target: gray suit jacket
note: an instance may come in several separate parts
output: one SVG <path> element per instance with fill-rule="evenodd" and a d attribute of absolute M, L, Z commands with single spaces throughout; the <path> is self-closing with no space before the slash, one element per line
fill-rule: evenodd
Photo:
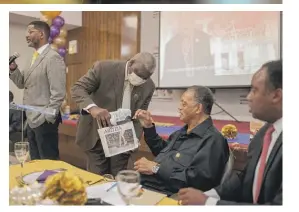
<path fill-rule="evenodd" d="M 126 61 L 105 61 L 101 62 L 97 61 L 94 65 L 88 72 L 75 83 L 71 90 L 72 97 L 76 102 L 81 110 L 94 102 L 98 106 L 106 109 L 110 112 L 115 111 L 121 107 L 122 103 L 125 75 L 125 71 Z M 89 150 L 94 147 L 99 139 L 97 131 L 98 127 L 96 120 L 89 114 L 87 115 L 81 115 L 78 124 L 78 128 L 76 138 L 76 143 L 84 150 Z M 137 109 L 142 109 L 147 110 L 149 104 L 151 100 L 155 87 L 154 83 L 150 78 L 143 84 L 133 88 L 131 95 L 131 104 L 132 118 Z M 142 128 L 138 120 L 133 121 L 137 137 L 140 139 L 142 134 Z"/>
<path fill-rule="evenodd" d="M 10 74 L 10 78 L 15 84 L 19 89 L 24 89 L 23 104 L 28 105 L 56 109 L 56 114 L 55 116 L 42 114 L 37 112 L 27 111 L 26 112 L 28 123 L 31 128 L 35 128 L 47 121 L 51 123 L 54 123 L 56 119 L 56 116 L 59 113 L 61 105 L 64 99 L 66 91 L 66 67 L 62 57 L 55 51 L 48 46 L 37 58 L 32 66 L 30 68 L 31 62 L 30 60 L 23 72 L 18 69 L 18 68 Z"/>

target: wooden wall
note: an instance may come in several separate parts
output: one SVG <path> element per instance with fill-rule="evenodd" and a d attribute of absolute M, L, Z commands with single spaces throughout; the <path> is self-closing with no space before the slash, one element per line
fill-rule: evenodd
<path fill-rule="evenodd" d="M 78 53 L 76 54 L 66 56 L 66 63 L 68 68 L 67 79 L 67 101 L 72 110 L 76 109 L 76 105 L 72 100 L 70 94 L 70 89 L 75 82 L 91 68 L 93 63 L 98 60 L 117 59 L 128 59 L 138 52 L 140 48 L 140 12 L 134 12 L 130 11 L 124 12 L 83 12 L 82 17 L 82 23 L 83 27 L 68 31 L 68 40 L 77 40 L 78 46 Z"/>

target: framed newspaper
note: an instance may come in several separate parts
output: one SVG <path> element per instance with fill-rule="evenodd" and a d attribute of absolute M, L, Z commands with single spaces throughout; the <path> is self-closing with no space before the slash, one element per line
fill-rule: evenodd
<path fill-rule="evenodd" d="M 139 142 L 136 136 L 134 126 L 132 121 L 129 121 L 122 124 L 110 127 L 101 128 L 98 122 L 98 127 L 99 125 L 98 133 L 100 137 L 104 152 L 106 157 L 110 157 L 116 155 L 130 151 L 138 148 L 139 144 Z"/>

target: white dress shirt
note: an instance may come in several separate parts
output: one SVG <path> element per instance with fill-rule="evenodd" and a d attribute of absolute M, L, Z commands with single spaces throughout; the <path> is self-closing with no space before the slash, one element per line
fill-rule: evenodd
<path fill-rule="evenodd" d="M 128 61 L 126 64 L 125 71 L 125 75 L 124 88 L 123 92 L 122 107 L 124 109 L 130 109 L 131 103 L 131 92 L 133 87 L 130 83 L 128 79 L 128 70 L 127 65 L 128 67 Z M 89 104 L 88 106 L 83 109 L 88 112 L 89 112 L 89 109 L 97 105 L 93 103 L 94 104 Z"/>
<path fill-rule="evenodd" d="M 41 46 L 37 51 L 39 55 L 41 55 L 45 49 L 50 45 L 48 44 L 44 44 L 46 45 Z"/>
<path fill-rule="evenodd" d="M 267 155 L 266 161 L 266 163 L 272 150 L 278 138 L 282 131 L 282 118 L 281 118 L 274 123 L 273 126 L 275 130 L 272 134 L 271 142 L 269 148 Z M 218 201 L 220 198 L 215 189 L 212 189 L 204 193 L 209 197 L 206 202 L 205 205 L 216 205 Z M 255 192 L 257 185 L 258 172 L 260 165 L 260 158 L 259 160 L 256 167 L 254 177 L 252 191 L 253 199 L 255 199 Z"/>

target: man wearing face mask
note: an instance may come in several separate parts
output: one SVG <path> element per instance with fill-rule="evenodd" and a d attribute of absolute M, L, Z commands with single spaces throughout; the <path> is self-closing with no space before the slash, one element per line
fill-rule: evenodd
<path fill-rule="evenodd" d="M 76 138 L 76 142 L 85 152 L 87 156 L 87 170 L 97 174 L 111 174 L 115 176 L 119 171 L 127 168 L 128 161 L 131 154 L 129 153 L 120 154 L 106 159 L 103 149 L 97 130 L 98 126 L 97 120 L 103 128 L 111 125 L 109 112 L 113 112 L 120 108 L 127 109 L 131 109 L 132 113 L 132 117 L 138 109 L 148 110 L 147 109 L 155 89 L 155 85 L 150 77 L 154 72 L 156 65 L 155 59 L 152 54 L 145 52 L 137 54 L 128 61 L 97 61 L 89 71 L 75 83 L 71 90 L 72 97 L 78 105 L 82 114 L 78 123 L 78 128 Z M 142 134 L 142 129 L 138 120 L 133 120 L 137 138 L 140 139 Z"/>

